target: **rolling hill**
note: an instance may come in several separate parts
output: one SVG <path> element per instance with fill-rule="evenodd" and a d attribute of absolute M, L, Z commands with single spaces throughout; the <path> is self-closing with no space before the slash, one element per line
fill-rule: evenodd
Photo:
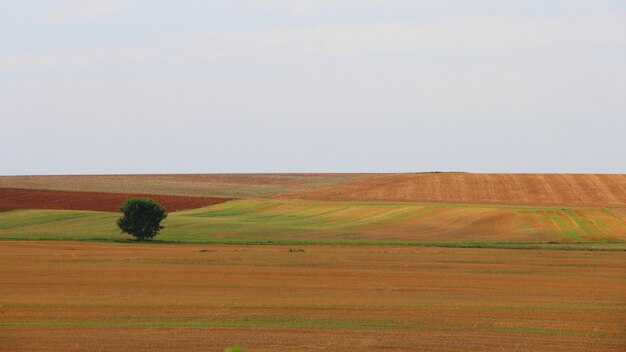
<path fill-rule="evenodd" d="M 345 184 L 292 193 L 287 196 L 291 198 L 325 200 L 373 201 L 484 204 L 596 206 L 603 207 L 626 207 L 626 175 L 622 174 L 484 174 L 462 173 L 425 173 L 423 174 L 396 174 L 373 177 Z"/>

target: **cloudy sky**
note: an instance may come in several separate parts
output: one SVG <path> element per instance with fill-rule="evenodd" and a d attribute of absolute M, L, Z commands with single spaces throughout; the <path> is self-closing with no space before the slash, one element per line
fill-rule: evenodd
<path fill-rule="evenodd" d="M 446 170 L 485 172 L 571 172 L 626 173 L 626 1 L 620 0 L 269 0 L 188 1 L 184 0 L 72 1 L 0 0 L 0 175 L 27 174 L 237 172 L 400 172 Z"/>

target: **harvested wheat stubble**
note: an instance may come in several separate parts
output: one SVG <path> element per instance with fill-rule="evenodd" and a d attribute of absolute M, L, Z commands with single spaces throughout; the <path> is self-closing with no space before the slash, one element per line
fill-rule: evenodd
<path fill-rule="evenodd" d="M 238 344 L 250 351 L 624 351 L 626 336 L 623 328 L 626 311 L 625 275 L 626 252 L 610 252 L 422 248 L 362 246 L 301 246 L 306 252 L 290 253 L 288 246 L 172 245 L 65 242 L 34 242 L 0 241 L 0 351 L 95 351 L 223 351 L 226 346 Z"/>
<path fill-rule="evenodd" d="M 490 351 L 561 352 L 584 351 L 619 351 L 623 346 L 620 339 L 606 339 L 590 344 L 587 338 L 567 336 L 552 336 L 548 339 L 543 336 L 524 336 L 454 331 L 366 330 L 311 328 L 288 328 L 242 327 L 230 328 L 221 327 L 203 328 L 110 328 L 104 329 L 96 327 L 76 328 L 37 327 L 36 329 L 5 327 L 5 340 L 0 342 L 0 352 L 3 345 L 10 346 L 12 352 L 21 351 L 165 351 L 223 351 L 225 347 L 232 345 L 245 346 L 245 351 L 256 352 L 348 351 L 425 351 L 429 352 Z"/>
<path fill-rule="evenodd" d="M 116 212 L 124 201 L 129 198 L 150 198 L 164 206 L 167 211 L 175 211 L 202 207 L 225 202 L 228 198 L 193 197 L 185 196 L 152 195 L 146 194 L 118 193 L 82 192 L 68 191 L 37 190 L 8 188 L 0 188 L 0 211 L 4 211 L 20 209 L 47 209 L 70 210 L 86 210 Z"/>
<path fill-rule="evenodd" d="M 333 200 L 398 201 L 415 202 L 494 204 L 559 205 L 582 206 L 626 206 L 626 174 L 484 174 L 462 173 L 428 173 L 424 174 L 397 174 L 375 177 L 351 183 L 291 194 L 290 198 Z"/>

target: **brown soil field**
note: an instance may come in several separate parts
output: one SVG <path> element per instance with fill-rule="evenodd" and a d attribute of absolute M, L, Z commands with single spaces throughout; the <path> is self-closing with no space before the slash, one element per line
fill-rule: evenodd
<path fill-rule="evenodd" d="M 336 200 L 383 201 L 489 204 L 534 205 L 604 206 L 622 207 L 626 205 L 626 174 L 484 174 L 462 173 L 426 173 L 422 174 L 397 174 L 374 177 L 347 184 L 321 188 L 292 194 L 287 197 L 305 199 Z"/>
<path fill-rule="evenodd" d="M 137 193 L 234 198 L 257 197 L 263 197 L 352 182 L 370 177 L 372 174 L 288 174 L 168 174 L 136 175 L 93 175 L 27 176 L 0 176 L 0 187 L 11 188 L 20 188 L 123 193 Z"/>
<path fill-rule="evenodd" d="M 623 351 L 626 347 L 626 274 L 626 252 L 466 249 L 387 246 L 300 246 L 298 253 L 285 246 L 125 244 L 115 243 L 2 241 L 0 247 L 0 351 L 105 351 L 221 351 L 229 345 L 239 344 L 247 351 L 561 351 Z"/>
<path fill-rule="evenodd" d="M 151 198 L 158 202 L 168 211 L 174 211 L 197 208 L 220 203 L 230 200 L 226 198 L 192 197 L 184 196 L 153 195 L 143 194 L 132 194 L 89 192 L 63 191 L 41 190 L 6 188 L 0 188 L 0 211 L 4 211 L 20 209 L 48 209 L 71 210 L 87 210 L 117 212 L 121 204 L 128 198 Z"/>

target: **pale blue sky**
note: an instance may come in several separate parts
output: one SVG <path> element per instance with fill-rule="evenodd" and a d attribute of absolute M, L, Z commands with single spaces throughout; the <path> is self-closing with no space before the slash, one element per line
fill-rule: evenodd
<path fill-rule="evenodd" d="M 0 0 L 0 175 L 27 174 L 237 172 L 398 172 L 448 170 L 483 172 L 575 172 L 626 173 L 626 2 L 597 0 L 345 0 L 240 0 L 218 1 L 151 0 L 45 1 Z"/>

